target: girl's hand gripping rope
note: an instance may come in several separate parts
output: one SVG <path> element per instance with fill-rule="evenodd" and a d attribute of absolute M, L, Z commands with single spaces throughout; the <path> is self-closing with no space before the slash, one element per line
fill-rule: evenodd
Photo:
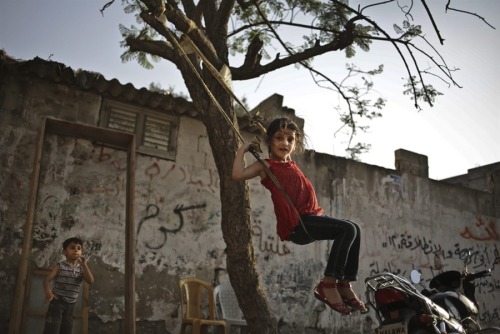
<path fill-rule="evenodd" d="M 255 140 L 254 140 L 250 143 L 248 151 L 251 151 L 259 153 L 263 153 L 262 149 L 260 147 L 261 140 L 257 137 L 255 137 Z"/>

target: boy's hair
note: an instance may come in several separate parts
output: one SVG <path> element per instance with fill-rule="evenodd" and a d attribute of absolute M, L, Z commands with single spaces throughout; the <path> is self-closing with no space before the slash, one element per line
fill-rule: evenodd
<path fill-rule="evenodd" d="M 63 248 L 64 250 L 72 243 L 78 244 L 82 246 L 83 248 L 83 242 L 80 238 L 76 237 L 71 237 L 73 238 L 66 239 L 63 243 Z"/>
<path fill-rule="evenodd" d="M 266 132 L 266 142 L 269 148 L 273 137 L 277 131 L 287 129 L 291 130 L 295 132 L 296 147 L 296 151 L 303 151 L 304 148 L 303 135 L 299 127 L 294 121 L 289 118 L 285 117 L 280 117 L 282 118 L 277 118 L 272 121 L 269 125 Z"/>

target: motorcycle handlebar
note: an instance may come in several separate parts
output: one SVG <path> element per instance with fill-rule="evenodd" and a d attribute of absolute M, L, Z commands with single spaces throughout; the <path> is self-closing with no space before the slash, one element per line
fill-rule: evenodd
<path fill-rule="evenodd" d="M 491 269 L 488 269 L 474 273 L 471 273 L 466 276 L 466 280 L 469 281 L 475 280 L 475 279 L 488 276 L 491 276 Z"/>

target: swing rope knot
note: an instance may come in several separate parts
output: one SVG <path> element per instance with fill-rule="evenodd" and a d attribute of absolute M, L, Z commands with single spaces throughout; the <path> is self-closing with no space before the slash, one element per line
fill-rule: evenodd
<path fill-rule="evenodd" d="M 191 20 L 188 19 L 188 28 L 186 32 L 185 33 L 185 34 L 189 34 L 191 32 L 195 29 L 197 28 L 197 26 L 195 22 Z"/>
<path fill-rule="evenodd" d="M 262 123 L 264 119 L 260 116 L 260 111 L 257 111 L 253 117 L 250 113 L 250 124 L 251 126 L 255 126 L 258 128 L 259 128 L 261 135 L 265 135 L 266 134 L 266 130 L 263 126 Z"/>

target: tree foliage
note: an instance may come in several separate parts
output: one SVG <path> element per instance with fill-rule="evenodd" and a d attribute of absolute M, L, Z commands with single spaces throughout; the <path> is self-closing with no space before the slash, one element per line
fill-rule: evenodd
<path fill-rule="evenodd" d="M 316 84 L 331 90 L 342 98 L 335 111 L 339 113 L 339 120 L 350 130 L 347 151 L 353 153 L 351 145 L 356 134 L 365 128 L 356 126 L 367 115 L 380 116 L 386 101 L 372 92 L 372 76 L 382 73 L 382 66 L 376 71 L 365 70 L 365 75 L 361 81 L 346 80 L 354 73 L 350 70 L 346 76 L 314 67 L 314 58 L 333 51 L 343 51 L 347 59 L 355 57 L 357 49 L 368 52 L 373 42 L 389 42 L 403 62 L 407 80 L 403 93 L 410 96 L 419 111 L 423 103 L 432 106 L 440 93 L 432 84 L 436 77 L 450 85 L 458 85 L 451 74 L 456 69 L 448 67 L 438 50 L 429 43 L 421 25 L 416 23 L 413 13 L 418 10 L 433 21 L 434 32 L 442 43 L 442 38 L 430 10 L 425 1 L 377 1 L 361 2 L 356 6 L 354 1 L 296 0 L 284 0 L 192 1 L 168 1 L 164 4 L 159 0 L 122 0 L 126 12 L 137 15 L 138 26 L 119 26 L 124 39 L 121 45 L 127 48 L 121 59 L 125 61 L 136 60 L 142 67 L 152 68 L 154 63 L 163 58 L 176 63 L 171 57 L 166 57 L 159 52 L 152 52 L 156 47 L 161 48 L 162 40 L 171 49 L 176 47 L 157 29 L 157 25 L 147 23 L 153 19 L 152 15 L 138 13 L 158 13 L 165 8 L 180 11 L 189 22 L 194 22 L 204 33 L 208 32 L 206 13 L 214 10 L 228 8 L 230 13 L 225 17 L 226 22 L 218 22 L 228 55 L 217 55 L 219 63 L 226 61 L 219 56 L 226 58 L 234 80 L 246 80 L 261 76 L 289 65 L 302 67 L 309 71 Z M 395 23 L 386 27 L 371 19 L 372 12 L 378 7 L 384 8 L 399 7 L 400 21 L 394 16 Z M 185 33 L 173 20 L 166 25 L 178 39 Z M 487 23 L 481 16 L 453 8 L 450 0 L 446 5 L 446 10 L 475 15 Z M 244 64 L 237 67 L 231 64 L 240 61 L 244 55 Z M 431 68 L 421 69 L 422 64 L 430 64 Z M 151 42 L 148 51 L 145 42 Z M 357 94 L 362 89 L 365 94 Z"/>

